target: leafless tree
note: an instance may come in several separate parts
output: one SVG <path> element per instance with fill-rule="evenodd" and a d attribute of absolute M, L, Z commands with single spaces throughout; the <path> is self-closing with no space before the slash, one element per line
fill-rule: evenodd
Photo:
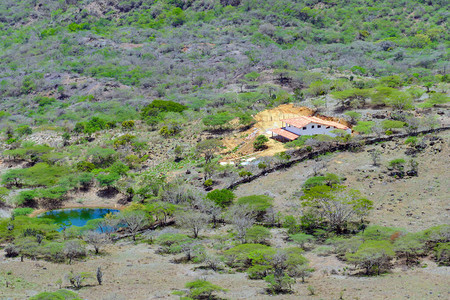
<path fill-rule="evenodd" d="M 85 249 L 80 240 L 72 240 L 72 241 L 68 241 L 66 242 L 63 250 L 64 254 L 69 260 L 69 264 L 71 264 L 72 259 L 77 257 L 81 257 L 85 255 L 86 253 Z"/>
<path fill-rule="evenodd" d="M 315 162 L 313 165 L 313 175 L 316 176 L 320 173 L 320 171 L 326 167 L 326 162 L 322 160 L 319 160 L 319 158 L 317 158 L 316 157 Z"/>
<path fill-rule="evenodd" d="M 296 266 L 296 267 L 291 270 L 289 275 L 295 277 L 299 277 L 302 279 L 302 283 L 305 283 L 305 278 L 309 277 L 313 274 L 311 273 L 315 270 L 313 268 L 309 267 L 307 263 L 303 264 L 301 264 Z"/>
<path fill-rule="evenodd" d="M 87 279 L 92 277 L 92 274 L 87 272 L 79 273 L 77 274 L 72 271 L 69 272 L 71 273 L 69 273 L 65 276 L 66 278 L 74 288 L 78 289 L 82 287 L 83 282 Z"/>
<path fill-rule="evenodd" d="M 197 190 L 190 185 L 183 182 L 177 182 L 174 184 L 170 184 L 165 188 L 162 196 L 162 200 L 174 204 L 190 203 L 194 203 L 198 201 L 202 196 L 201 192 Z"/>
<path fill-rule="evenodd" d="M 136 234 L 146 226 L 148 225 L 148 219 L 144 212 L 142 211 L 128 211 L 130 212 L 125 212 L 120 215 L 119 217 L 122 222 L 126 225 L 126 229 L 132 236 L 134 242 L 136 239 Z"/>
<path fill-rule="evenodd" d="M 192 231 L 194 238 L 197 238 L 199 234 L 200 230 L 202 230 L 207 223 L 208 219 L 207 215 L 201 212 L 191 211 L 186 211 L 184 212 L 178 213 L 176 216 L 176 221 L 181 227 L 186 228 Z"/>
<path fill-rule="evenodd" d="M 271 264 L 274 270 L 274 275 L 277 277 L 281 277 L 284 275 L 284 271 L 288 268 L 287 261 L 288 258 L 286 253 L 281 251 L 277 251 L 271 260 Z"/>
<path fill-rule="evenodd" d="M 101 221 L 97 223 L 97 230 L 101 233 L 105 233 L 109 240 L 112 232 L 113 234 L 117 229 L 118 228 L 118 224 L 120 221 L 119 219 L 112 217 L 106 217 L 101 220 Z"/>
<path fill-rule="evenodd" d="M 422 120 L 422 125 L 427 129 L 431 129 L 429 130 L 436 128 L 440 125 L 440 123 L 435 115 L 426 115 Z"/>
<path fill-rule="evenodd" d="M 216 205 L 215 203 L 208 199 L 202 198 L 197 204 L 197 205 L 202 212 L 208 215 L 210 220 L 213 224 L 213 228 L 216 228 L 217 222 L 219 220 L 223 210 L 220 206 Z"/>
<path fill-rule="evenodd" d="M 207 139 L 198 143 L 196 147 L 196 150 L 204 156 L 207 165 L 209 163 L 214 156 L 214 154 L 217 150 L 222 144 L 223 143 L 219 140 L 215 139 Z"/>
<path fill-rule="evenodd" d="M 408 125 L 407 124 L 406 131 L 409 133 L 413 133 L 417 132 L 417 131 L 420 126 L 420 119 L 416 117 L 412 116 L 408 118 L 407 119 L 406 121 Z"/>
<path fill-rule="evenodd" d="M 381 135 L 385 133 L 385 131 L 381 125 L 377 124 L 378 125 L 373 126 L 371 130 L 372 130 L 372 131 L 377 137 L 381 137 Z"/>
<path fill-rule="evenodd" d="M 99 232 L 95 231 L 88 231 L 84 234 L 83 238 L 87 243 L 93 246 L 96 254 L 98 254 L 101 246 L 107 243 L 107 238 L 106 240 L 105 235 Z"/>
<path fill-rule="evenodd" d="M 259 32 L 260 32 L 269 36 L 273 36 L 274 33 L 276 29 L 276 27 L 269 23 L 265 23 L 259 26 Z"/>
<path fill-rule="evenodd" d="M 193 257 L 196 257 L 202 254 L 204 249 L 201 245 L 201 243 L 197 241 L 193 241 L 193 242 L 184 243 L 181 247 L 182 251 L 186 256 L 185 257 L 187 261 L 191 261 Z"/>
<path fill-rule="evenodd" d="M 245 236 L 248 229 L 254 224 L 256 217 L 256 213 L 247 205 L 234 205 L 229 209 L 228 214 L 228 218 L 234 226 L 237 233 L 237 237 L 243 242 L 245 242 Z"/>
<path fill-rule="evenodd" d="M 372 165 L 374 166 L 378 166 L 380 162 L 381 155 L 381 151 L 377 149 L 375 149 L 369 152 L 369 153 L 372 160 Z"/>
<path fill-rule="evenodd" d="M 279 211 L 278 213 L 273 207 L 269 207 L 266 211 L 266 212 L 264 216 L 264 222 L 268 223 L 271 226 L 279 225 L 280 223 Z"/>
<path fill-rule="evenodd" d="M 222 264 L 222 261 L 216 256 L 211 255 L 207 255 L 204 261 L 204 262 L 207 266 L 208 267 L 214 271 L 216 271 L 220 269 Z"/>

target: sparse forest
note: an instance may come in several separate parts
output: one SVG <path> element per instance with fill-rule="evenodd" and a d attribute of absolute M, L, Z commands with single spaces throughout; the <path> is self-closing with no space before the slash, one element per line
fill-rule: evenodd
<path fill-rule="evenodd" d="M 442 0 L 379 1 L 367 0 L 263 0 L 2 0 L 0 4 L 0 263 L 0 298 L 29 299 L 330 299 L 446 299 L 450 275 L 449 168 L 449 2 Z M 349 129 L 330 128 L 330 134 L 303 134 L 294 139 L 279 140 L 274 132 L 290 118 L 313 116 Z"/>

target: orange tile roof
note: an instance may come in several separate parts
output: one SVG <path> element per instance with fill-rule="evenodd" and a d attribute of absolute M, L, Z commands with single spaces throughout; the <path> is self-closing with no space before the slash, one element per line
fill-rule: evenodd
<path fill-rule="evenodd" d="M 298 128 L 302 128 L 310 123 L 314 123 L 333 127 L 345 130 L 350 128 L 346 126 L 337 122 L 324 120 L 320 118 L 312 116 L 300 116 L 302 117 L 287 119 L 281 120 L 281 121 Z"/>
<path fill-rule="evenodd" d="M 294 118 L 281 120 L 281 121 L 293 126 L 298 127 L 296 128 L 301 128 L 307 125 L 312 122 L 309 120 L 305 118 L 307 117 L 300 117 L 298 118 Z"/>
<path fill-rule="evenodd" d="M 298 138 L 300 136 L 298 135 L 283 129 L 279 128 L 276 129 L 271 129 L 272 133 L 274 133 L 283 137 L 290 140 L 294 140 Z"/>

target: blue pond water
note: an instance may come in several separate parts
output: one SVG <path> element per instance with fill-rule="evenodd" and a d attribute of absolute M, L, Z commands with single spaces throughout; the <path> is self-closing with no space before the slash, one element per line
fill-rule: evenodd
<path fill-rule="evenodd" d="M 72 209 L 67 209 L 53 210 L 43 213 L 38 217 L 46 218 L 54 220 L 56 224 L 63 225 L 67 227 L 74 226 L 84 226 L 89 220 L 96 219 L 104 217 L 107 213 L 116 213 L 120 211 L 115 209 L 101 208 L 74 208 Z"/>

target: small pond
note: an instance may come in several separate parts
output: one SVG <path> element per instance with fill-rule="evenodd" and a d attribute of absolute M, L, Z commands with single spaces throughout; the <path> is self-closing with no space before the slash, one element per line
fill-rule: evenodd
<path fill-rule="evenodd" d="M 40 217 L 54 220 L 56 224 L 60 225 L 73 226 L 84 226 L 89 220 L 96 219 L 104 217 L 107 213 L 116 213 L 120 211 L 115 209 L 101 208 L 72 208 L 70 209 L 64 209 L 54 210 L 48 211 L 38 216 Z"/>

